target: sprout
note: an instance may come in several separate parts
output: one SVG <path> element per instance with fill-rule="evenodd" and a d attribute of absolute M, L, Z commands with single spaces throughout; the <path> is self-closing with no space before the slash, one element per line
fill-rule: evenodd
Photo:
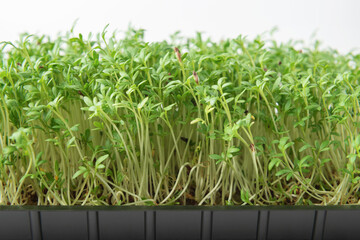
<path fill-rule="evenodd" d="M 215 42 L 198 37 L 182 41 L 175 35 L 171 42 L 183 42 L 174 48 L 169 42 L 145 43 L 142 30 L 129 29 L 123 39 L 116 38 L 116 34 L 107 36 L 106 29 L 94 39 L 68 33 L 53 40 L 45 36 L 24 37 L 17 43 L 3 42 L 0 53 L 0 204 L 77 205 L 150 205 L 173 204 L 224 205 L 228 203 L 239 205 L 317 204 L 321 205 L 358 203 L 360 199 L 358 192 L 360 184 L 360 129 L 360 76 L 358 55 L 350 53 L 343 55 L 331 50 L 312 48 L 297 50 L 290 43 L 282 44 L 258 38 L 252 41 L 241 37 Z"/>

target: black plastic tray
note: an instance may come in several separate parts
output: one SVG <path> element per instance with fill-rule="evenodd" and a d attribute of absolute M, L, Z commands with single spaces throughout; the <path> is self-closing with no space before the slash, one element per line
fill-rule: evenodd
<path fill-rule="evenodd" d="M 295 239 L 312 239 L 327 240 L 360 239 L 360 207 L 355 206 L 337 207 L 195 207 L 184 207 L 180 206 L 172 207 L 10 207 L 0 207 L 0 240 L 16 239 L 23 240 L 69 240 L 73 239 L 80 240 L 105 240 L 109 239 L 120 240 L 176 240 L 234 240 L 253 239 L 284 240 Z"/>

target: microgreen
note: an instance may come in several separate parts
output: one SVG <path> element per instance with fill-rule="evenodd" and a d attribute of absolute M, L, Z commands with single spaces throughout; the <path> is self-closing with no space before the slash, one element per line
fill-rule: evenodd
<path fill-rule="evenodd" d="M 293 46 L 291 42 L 279 44 L 274 41 L 257 38 L 251 41 L 241 36 L 217 42 L 202 39 L 201 34 L 189 39 L 181 38 L 177 33 L 172 36 L 172 42 L 144 42 L 144 30 L 129 29 L 124 38 L 118 39 L 115 34 L 108 36 L 105 30 L 94 37 L 75 36 L 72 31 L 55 39 L 46 36 L 22 35 L 19 42 L 1 42 L 0 50 L 0 204 L 75 205 L 157 205 L 188 204 L 213 205 L 352 204 L 359 203 L 360 173 L 359 165 L 360 153 L 360 101 L 360 56 L 352 53 L 341 54 L 333 50 L 319 50 L 318 46 L 300 49 Z"/>

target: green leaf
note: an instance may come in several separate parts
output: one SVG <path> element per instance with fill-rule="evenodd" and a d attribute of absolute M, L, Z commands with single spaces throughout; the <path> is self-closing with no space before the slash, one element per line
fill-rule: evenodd
<path fill-rule="evenodd" d="M 191 125 L 199 122 L 203 122 L 204 124 L 204 120 L 203 120 L 200 118 L 195 118 L 197 119 L 192 120 L 190 124 L 191 124 Z"/>
<path fill-rule="evenodd" d="M 79 130 L 79 125 L 81 124 L 77 124 L 70 128 L 71 131 L 75 131 L 74 132 Z"/>
<path fill-rule="evenodd" d="M 288 141 L 289 137 L 282 137 L 279 142 L 279 145 L 284 146 L 287 141 Z"/>
<path fill-rule="evenodd" d="M 216 160 L 221 159 L 221 156 L 217 154 L 212 154 L 208 156 L 211 157 L 209 158 Z"/>
<path fill-rule="evenodd" d="M 22 176 L 20 180 L 19 179 L 19 183 L 22 183 L 26 178 L 30 176 L 30 177 L 34 175 L 30 174 L 27 174 L 23 176 Z"/>
<path fill-rule="evenodd" d="M 309 148 L 310 147 L 312 146 L 308 144 L 305 145 L 299 149 L 299 152 L 301 152 Z"/>
<path fill-rule="evenodd" d="M 352 183 L 356 184 L 357 183 L 360 181 L 360 177 L 359 176 L 352 179 Z"/>
<path fill-rule="evenodd" d="M 222 78 L 218 79 L 217 84 L 219 86 L 221 86 L 223 81 L 226 80 L 226 77 L 220 77 Z"/>
<path fill-rule="evenodd" d="M 328 162 L 332 160 L 329 158 L 325 159 L 321 159 L 321 164 L 319 165 L 323 166 L 326 162 Z"/>
<path fill-rule="evenodd" d="M 288 182 L 290 179 L 291 177 L 292 179 L 293 173 L 294 172 L 291 172 L 287 174 L 286 179 Z"/>
<path fill-rule="evenodd" d="M 172 104 L 164 108 L 164 111 L 170 111 L 173 107 L 174 106 L 177 104 L 175 103 Z"/>
<path fill-rule="evenodd" d="M 277 90 L 279 85 L 281 81 L 281 77 L 278 77 L 275 82 L 273 86 L 272 91 L 273 91 Z"/>
<path fill-rule="evenodd" d="M 100 164 L 95 168 L 97 169 L 101 169 L 105 168 L 105 165 L 101 164 Z"/>
<path fill-rule="evenodd" d="M 230 82 L 228 82 L 222 85 L 222 87 L 223 89 L 227 87 L 228 86 L 232 85 L 232 83 Z"/>
<path fill-rule="evenodd" d="M 327 141 L 322 142 L 320 146 L 320 152 L 322 152 L 327 150 L 330 148 L 325 149 L 329 144 L 329 140 L 325 140 Z"/>
<path fill-rule="evenodd" d="M 87 171 L 88 170 L 84 167 L 80 166 L 78 171 L 73 175 L 72 179 L 75 179 L 76 178 Z"/>
<path fill-rule="evenodd" d="M 304 164 L 309 160 L 313 160 L 313 157 L 309 155 L 308 155 L 304 157 L 300 160 L 299 165 L 302 167 L 304 167 Z"/>
<path fill-rule="evenodd" d="M 289 169 L 283 169 L 281 170 L 280 170 L 274 175 L 279 176 L 280 176 L 288 173 L 292 171 Z"/>
<path fill-rule="evenodd" d="M 5 156 L 9 155 L 17 150 L 17 148 L 13 146 L 8 146 L 2 149 L 2 150 Z"/>
<path fill-rule="evenodd" d="M 241 149 L 234 147 L 230 147 L 229 149 L 229 153 L 234 153 L 239 151 Z"/>
<path fill-rule="evenodd" d="M 232 97 L 227 99 L 226 98 L 226 103 L 229 103 L 235 99 Z"/>
<path fill-rule="evenodd" d="M 350 154 L 346 157 L 349 158 L 349 162 L 352 164 L 355 163 L 357 156 L 356 154 Z"/>
<path fill-rule="evenodd" d="M 289 137 L 282 137 L 279 141 L 278 147 L 281 151 L 285 151 L 288 147 L 292 145 L 293 143 L 292 144 L 290 143 L 286 144 L 287 140 L 288 142 Z"/>
<path fill-rule="evenodd" d="M 251 205 L 251 203 L 249 199 L 249 192 L 247 191 L 243 191 L 245 190 L 241 189 L 241 200 L 245 203 L 247 203 Z"/>
<path fill-rule="evenodd" d="M 207 97 L 206 96 L 205 101 L 211 105 L 212 106 L 214 106 L 217 100 L 217 97 Z"/>
<path fill-rule="evenodd" d="M 358 135 L 355 140 L 355 147 L 360 147 L 360 135 Z"/>
<path fill-rule="evenodd" d="M 319 141 L 317 140 L 315 140 L 315 147 L 316 149 L 320 149 Z"/>
<path fill-rule="evenodd" d="M 94 120 L 93 125 L 99 129 L 103 129 L 104 126 L 103 123 L 96 121 L 95 122 Z"/>
<path fill-rule="evenodd" d="M 137 107 L 139 110 L 143 108 L 143 107 L 146 103 L 148 101 L 149 97 L 144 98 L 140 103 L 139 103 Z"/>
<path fill-rule="evenodd" d="M 113 174 L 112 170 L 111 169 L 107 169 L 105 172 L 105 175 L 108 176 L 112 176 Z"/>
<path fill-rule="evenodd" d="M 285 144 L 284 148 L 285 150 L 291 146 L 294 145 L 294 142 L 290 142 L 286 144 Z"/>
<path fill-rule="evenodd" d="M 43 154 L 42 150 L 41 152 L 39 152 L 36 156 L 36 161 L 38 164 L 38 162 Z"/>
<path fill-rule="evenodd" d="M 281 159 L 277 158 L 273 158 L 273 160 L 272 158 L 268 166 L 269 171 L 271 171 L 274 166 L 278 167 L 281 162 Z"/>
<path fill-rule="evenodd" d="M 121 183 L 123 181 L 124 177 L 121 172 L 118 172 L 117 176 L 116 176 L 119 183 Z"/>
<path fill-rule="evenodd" d="M 85 96 L 83 100 L 84 100 L 85 104 L 90 107 L 91 106 L 93 105 L 93 102 L 90 100 L 91 99 Z"/>
<path fill-rule="evenodd" d="M 321 105 L 320 107 L 319 105 L 315 103 L 313 104 L 304 108 L 307 110 L 311 110 L 314 109 L 318 111 L 322 110 L 321 109 Z"/>
<path fill-rule="evenodd" d="M 47 160 L 42 160 L 38 162 L 37 161 L 36 167 L 38 167 L 43 164 L 47 162 Z"/>
<path fill-rule="evenodd" d="M 99 165 L 109 157 L 109 155 L 107 154 L 103 156 L 102 156 L 96 160 L 96 161 L 95 165 L 98 166 Z"/>
<path fill-rule="evenodd" d="M 66 147 L 69 148 L 73 145 L 72 144 L 75 140 L 75 136 L 73 137 L 67 142 Z"/>

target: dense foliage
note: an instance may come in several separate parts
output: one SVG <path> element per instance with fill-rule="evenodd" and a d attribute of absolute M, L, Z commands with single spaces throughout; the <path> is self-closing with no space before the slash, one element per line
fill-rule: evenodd
<path fill-rule="evenodd" d="M 0 46 L 0 165 L 0 204 L 75 205 L 153 205 L 176 204 L 225 205 L 241 204 L 262 205 L 301 204 L 357 204 L 359 200 L 360 112 L 359 98 L 360 92 L 360 55 L 350 53 L 345 55 L 333 50 L 319 50 L 317 44 L 313 48 L 295 49 L 292 44 L 278 44 L 274 41 L 264 41 L 259 37 L 252 41 L 240 37 L 219 42 L 205 41 L 199 33 L 195 38 L 183 39 L 173 34 L 171 42 L 143 42 L 144 31 L 130 29 L 122 39 L 102 33 L 85 39 L 82 35 L 76 36 L 70 32 L 53 40 L 45 36 L 24 36 L 17 43 L 3 42 Z"/>

